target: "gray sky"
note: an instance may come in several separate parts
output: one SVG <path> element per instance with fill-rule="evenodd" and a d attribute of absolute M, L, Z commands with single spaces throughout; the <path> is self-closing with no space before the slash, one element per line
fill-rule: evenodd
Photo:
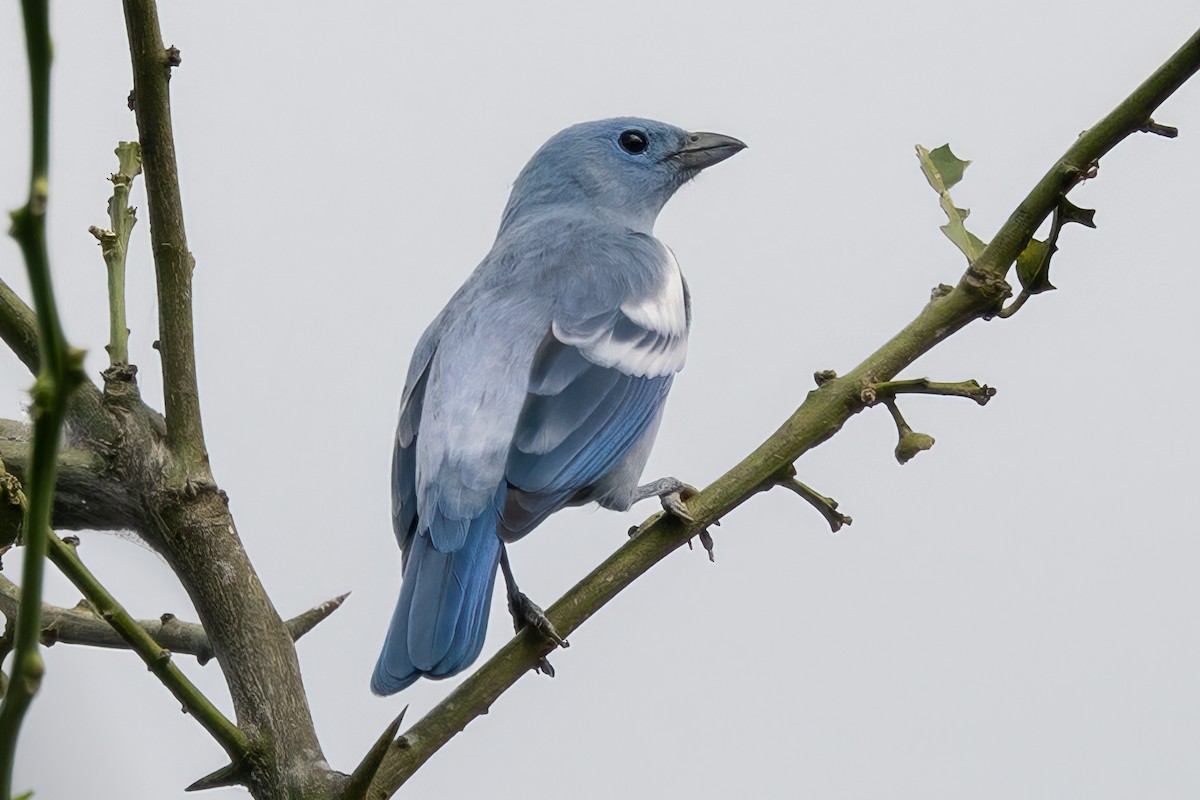
<path fill-rule="evenodd" d="M 677 381 L 647 477 L 671 474 L 704 486 L 760 443 L 804 397 L 815 369 L 848 370 L 913 317 L 938 282 L 954 282 L 966 264 L 937 228 L 944 220 L 911 149 L 945 143 L 975 162 L 953 195 L 986 240 L 1072 138 L 1123 98 L 1200 25 L 1194 2 L 995 2 L 455 4 L 163 3 L 164 38 L 184 54 L 172 84 L 184 204 L 195 257 L 199 371 L 210 453 L 252 559 L 285 616 L 352 589 L 347 605 L 298 645 L 318 730 L 331 763 L 347 772 L 405 702 L 421 716 L 457 682 L 423 683 L 385 701 L 366 687 L 398 589 L 399 555 L 390 530 L 387 481 L 394 417 L 408 356 L 423 328 L 488 249 L 512 179 L 544 139 L 574 121 L 631 113 L 743 138 L 751 148 L 681 190 L 656 229 L 677 255 L 692 288 L 695 318 L 687 369 Z M 757 497 L 716 530 L 717 564 L 686 550 L 672 555 L 573 636 L 554 680 L 530 674 L 430 762 L 407 787 L 409 796 L 570 797 L 1060 798 L 1193 797 L 1200 793 L 1200 597 L 1193 480 L 1197 422 L 1195 180 L 1200 168 L 1200 84 L 1192 84 L 1156 115 L 1183 130 L 1175 142 L 1142 135 L 1124 143 L 1072 199 L 1097 210 L 1098 230 L 1068 229 L 1051 275 L 1061 291 L 1037 298 L 1012 320 L 977 323 L 926 357 L 907 376 L 988 382 L 1000 392 L 986 409 L 957 399 L 916 398 L 901 406 L 913 426 L 938 438 L 936 448 L 899 468 L 887 412 L 867 412 L 798 464 L 801 479 L 839 500 L 856 523 L 837 537 L 792 494 Z M 221 752 L 130 654 L 56 646 L 21 742 L 18 782 L 49 800 L 75 797 L 182 798 L 184 785 L 223 763 Z M 89 371 L 102 370 L 107 330 L 103 262 L 86 226 L 103 222 L 116 141 L 135 137 L 122 15 L 116 3 L 57 3 L 51 236 L 55 275 L 70 342 L 90 349 Z M 545 606 L 623 541 L 625 530 L 655 509 L 649 503 L 626 515 L 578 509 L 558 514 L 512 551 L 522 588 Z M 81 555 L 135 616 L 195 615 L 164 563 L 123 537 L 85 534 Z M 0 6 L 0 192 L 5 209 L 21 204 L 27 171 L 26 89 L 17 6 Z M 161 405 L 144 193 L 133 197 L 143 207 L 130 261 L 130 341 L 147 399 Z M 0 413 L 19 416 L 30 379 L 14 357 L 0 358 Z M 24 289 L 18 248 L 0 244 L 0 276 Z M 184 669 L 227 708 L 217 665 Z M 507 640 L 508 616 L 497 596 L 485 658 Z M 71 606 L 79 595 L 51 570 L 48 600 Z"/>

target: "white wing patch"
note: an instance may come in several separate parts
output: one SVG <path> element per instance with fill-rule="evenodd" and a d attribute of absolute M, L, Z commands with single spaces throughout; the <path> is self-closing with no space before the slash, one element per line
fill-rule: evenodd
<path fill-rule="evenodd" d="M 686 360 L 688 325 L 686 302 L 682 274 L 673 253 L 664 246 L 665 258 L 659 265 L 659 279 L 652 291 L 643 297 L 627 298 L 611 318 L 589 330 L 566 331 L 556 320 L 552 325 L 553 335 L 561 342 L 578 348 L 588 361 L 603 367 L 616 369 L 627 375 L 651 378 L 674 374 L 682 369 Z"/>
<path fill-rule="evenodd" d="M 685 337 L 687 333 L 687 319 L 682 274 L 673 252 L 664 246 L 666 258 L 660 267 L 661 278 L 656 292 L 635 300 L 627 299 L 619 308 L 630 320 L 650 331 L 671 337 Z"/>

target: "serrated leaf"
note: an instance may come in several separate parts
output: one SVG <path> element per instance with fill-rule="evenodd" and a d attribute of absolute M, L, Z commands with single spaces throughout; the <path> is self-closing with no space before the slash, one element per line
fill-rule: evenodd
<path fill-rule="evenodd" d="M 940 194 L 946 192 L 946 187 L 944 181 L 932 159 L 930 151 L 919 144 L 915 147 L 921 169 L 931 187 Z"/>
<path fill-rule="evenodd" d="M 986 247 L 986 243 L 966 229 L 962 221 L 966 215 L 957 217 L 948 213 L 951 222 L 939 227 L 941 231 L 963 252 L 970 262 L 974 262 Z M 967 211 L 963 209 L 955 209 L 956 212 Z"/>
<path fill-rule="evenodd" d="M 1095 229 L 1096 227 L 1094 220 L 1095 209 L 1086 209 L 1076 206 L 1064 197 L 1060 200 L 1059 213 L 1062 224 L 1071 223 L 1077 223 Z"/>
<path fill-rule="evenodd" d="M 941 226 L 942 232 L 960 249 L 970 262 L 974 262 L 986 247 L 986 243 L 966 229 L 965 222 L 970 213 L 969 209 L 955 207 L 947 189 L 960 181 L 966 168 L 972 162 L 957 159 L 947 144 L 930 151 L 917 144 L 916 150 L 922 171 L 930 185 L 940 195 L 940 204 L 948 219 L 948 224 Z"/>
<path fill-rule="evenodd" d="M 929 151 L 929 158 L 941 177 L 944 187 L 948 190 L 961 181 L 966 168 L 973 162 L 969 160 L 961 160 L 953 154 L 948 143 Z"/>
<path fill-rule="evenodd" d="M 1024 289 L 1030 294 L 1036 294 L 1057 289 L 1049 281 L 1048 277 L 1050 256 L 1053 252 L 1047 242 L 1036 239 L 1032 239 L 1017 259 L 1016 269 L 1019 281 Z"/>

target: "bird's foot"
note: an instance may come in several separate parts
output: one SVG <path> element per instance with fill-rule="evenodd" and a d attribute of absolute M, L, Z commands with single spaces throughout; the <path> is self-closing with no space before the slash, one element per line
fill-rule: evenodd
<path fill-rule="evenodd" d="M 532 627 L 560 647 L 569 647 L 569 643 L 560 636 L 542 609 L 519 590 L 513 575 L 506 548 L 502 544 L 500 562 L 505 579 L 507 590 L 508 607 L 513 619 L 514 629 L 518 633 L 526 626 Z M 556 672 L 546 657 L 542 657 L 535 663 L 534 670 L 553 678 Z"/>
<path fill-rule="evenodd" d="M 508 594 L 509 609 L 513 619 L 515 631 L 519 633 L 526 626 L 533 628 L 560 647 L 570 647 L 569 642 L 561 637 L 541 608 L 520 591 Z M 533 670 L 551 677 L 555 677 L 555 670 L 546 657 L 541 657 L 535 665 Z"/>
<path fill-rule="evenodd" d="M 509 595 L 509 609 L 514 621 L 514 627 L 517 632 L 528 626 L 533 628 L 552 641 L 558 646 L 565 648 L 570 646 L 568 641 L 561 637 L 541 608 L 531 600 L 522 592 L 518 591 Z"/>
<path fill-rule="evenodd" d="M 685 501 L 698 493 L 698 490 L 674 477 L 666 477 L 643 485 L 638 487 L 635 494 L 635 502 L 654 496 L 659 498 L 665 511 L 685 522 L 693 522 L 694 520 L 687 508 Z"/>

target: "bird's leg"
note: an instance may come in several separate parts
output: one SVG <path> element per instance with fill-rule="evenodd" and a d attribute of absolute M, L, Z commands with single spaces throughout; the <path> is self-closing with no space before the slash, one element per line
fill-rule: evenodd
<path fill-rule="evenodd" d="M 684 500 L 698 493 L 698 490 L 674 477 L 666 477 L 637 487 L 634 496 L 634 503 L 652 497 L 658 497 L 667 513 L 677 517 L 686 522 L 695 521 L 686 508 Z"/>
<path fill-rule="evenodd" d="M 525 626 L 530 626 L 562 648 L 569 647 L 569 642 L 560 636 L 542 609 L 518 588 L 509 563 L 506 546 L 501 546 L 501 566 L 506 583 L 508 607 L 513 619 L 515 631 L 519 633 Z M 543 657 L 536 663 L 535 670 L 553 678 L 555 673 L 547 658 Z"/>

